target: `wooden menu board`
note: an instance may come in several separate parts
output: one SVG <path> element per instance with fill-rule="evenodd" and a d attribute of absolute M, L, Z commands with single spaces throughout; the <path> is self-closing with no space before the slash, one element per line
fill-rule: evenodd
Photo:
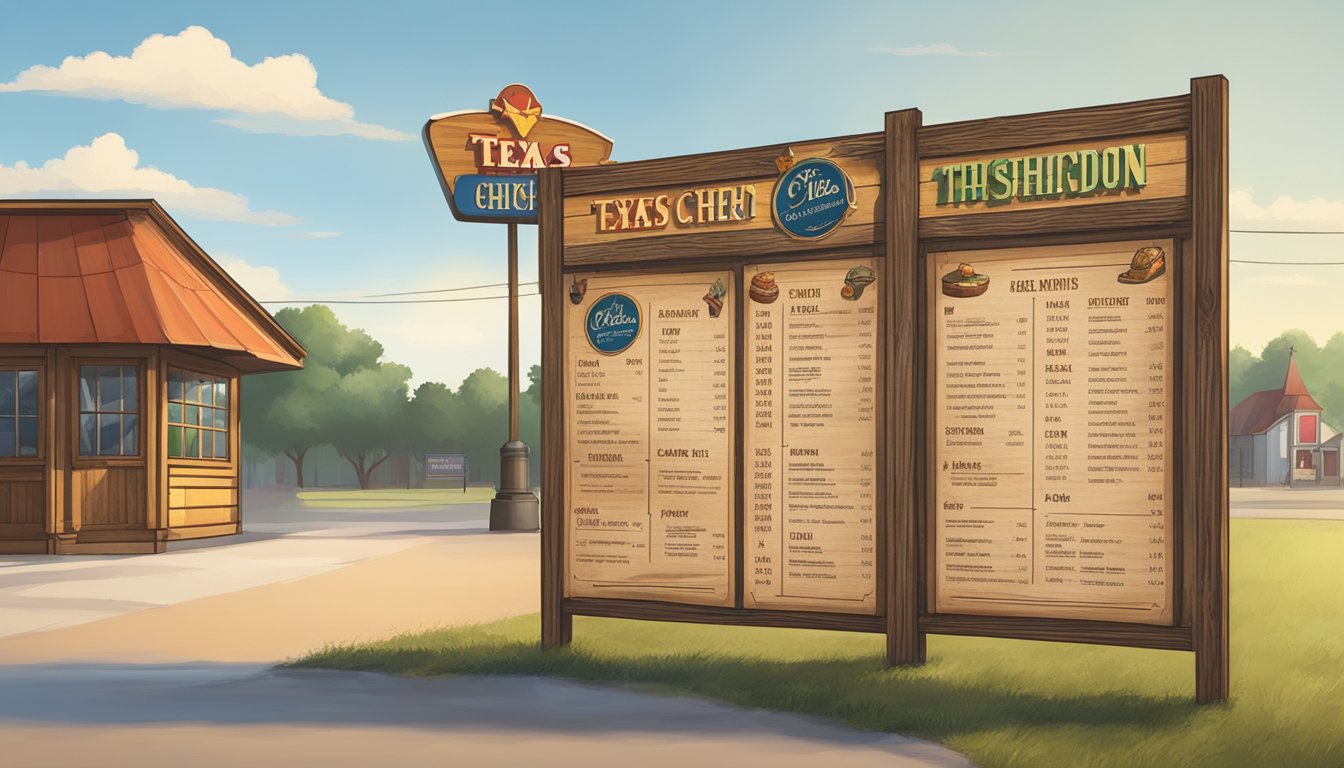
<path fill-rule="evenodd" d="M 576 616 L 885 633 L 888 664 L 922 663 L 928 634 L 1092 643 L 1195 652 L 1195 699 L 1216 702 L 1228 697 L 1227 308 L 1227 80 L 1218 76 L 1192 80 L 1190 94 L 1127 103 L 927 126 L 916 108 L 886 113 L 884 133 L 539 173 L 543 353 L 542 472 L 542 505 L 542 647 L 570 643 Z M 699 306 L 708 283 L 724 281 L 727 415 L 719 422 L 711 369 L 676 385 L 681 403 L 696 402 L 710 455 L 688 484 L 657 465 L 659 440 L 646 376 L 659 377 L 655 319 L 619 355 L 588 352 L 580 314 L 607 293 L 626 292 L 626 307 Z M 775 194 L 780 176 L 822 157 L 836 163 L 854 184 L 854 211 L 836 232 L 809 240 L 784 227 Z M 709 559 L 673 557 L 652 526 L 663 510 L 689 510 L 682 545 L 710 541 Z M 854 268 L 872 270 L 862 294 L 840 295 Z M 719 346 L 719 339 L 682 331 L 682 340 Z M 569 289 L 586 278 L 588 292 L 571 305 Z M 705 493 L 684 506 L 686 483 Z"/>
<path fill-rule="evenodd" d="M 567 403 L 567 506 L 565 591 L 567 596 L 633 598 L 718 606 L 734 605 L 734 447 L 732 431 L 734 374 L 732 270 L 701 273 L 573 276 L 565 309 Z M 628 298 L 637 309 L 624 314 L 638 317 L 632 343 L 619 353 L 597 348 L 589 337 L 590 311 L 596 303 L 613 296 Z"/>
<path fill-rule="evenodd" d="M 745 266 L 744 272 L 746 385 L 744 436 L 746 496 L 744 534 L 744 607 L 876 614 L 877 606 L 876 392 L 878 297 L 874 259 Z"/>
<path fill-rule="evenodd" d="M 1173 289 L 1167 266 L 1174 254 L 1171 239 L 932 254 L 929 292 L 932 297 L 935 491 L 935 603 L 937 612 L 1170 624 L 1173 619 Z"/>

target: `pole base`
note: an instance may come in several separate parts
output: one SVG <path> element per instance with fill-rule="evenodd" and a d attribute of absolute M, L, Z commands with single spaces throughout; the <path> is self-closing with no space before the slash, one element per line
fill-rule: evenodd
<path fill-rule="evenodd" d="M 530 449 L 520 441 L 510 441 L 501 446 L 501 485 L 491 502 L 490 531 L 539 531 L 539 501 L 528 486 Z"/>
<path fill-rule="evenodd" d="M 491 500 L 489 529 L 496 532 L 515 531 L 535 532 L 539 530 L 539 501 L 530 491 L 520 496 L 505 496 L 501 490 L 498 496 Z"/>

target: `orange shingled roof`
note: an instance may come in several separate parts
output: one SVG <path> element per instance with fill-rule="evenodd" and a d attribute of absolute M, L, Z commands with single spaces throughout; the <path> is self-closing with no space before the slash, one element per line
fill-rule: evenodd
<path fill-rule="evenodd" d="M 121 343 L 180 346 L 226 362 L 247 373 L 301 367 L 306 351 L 153 201 L 0 201 L 0 344 L 66 344 Z"/>
<path fill-rule="evenodd" d="M 1285 415 L 1297 411 L 1323 411 L 1322 407 L 1312 397 L 1300 375 L 1291 352 L 1284 384 L 1281 388 L 1253 393 L 1235 406 L 1230 413 L 1228 425 L 1230 435 L 1249 435 L 1263 433 Z"/>

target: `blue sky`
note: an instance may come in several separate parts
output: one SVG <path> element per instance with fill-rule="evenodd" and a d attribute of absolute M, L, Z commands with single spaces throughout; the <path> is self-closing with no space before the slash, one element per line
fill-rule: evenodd
<path fill-rule="evenodd" d="M 614 159 L 623 161 L 881 130 L 884 111 L 918 106 L 926 124 L 1149 98 L 1187 92 L 1190 77 L 1222 72 L 1231 80 L 1231 179 L 1234 228 L 1344 230 L 1344 147 L 1336 137 L 1344 118 L 1344 70 L 1338 55 L 1344 16 L 1336 3 L 896 3 L 892 2 L 466 3 L 238 3 L 30 3 L 12 6 L 0 31 L 0 197 L 96 194 L 70 188 L 69 175 L 125 177 L 128 192 L 173 188 L 165 207 L 260 299 L 327 298 L 503 281 L 505 227 L 453 221 L 418 135 L 431 113 L 484 107 L 504 83 L 530 85 L 548 112 L 583 122 L 615 139 Z M 346 322 L 366 328 L 421 379 L 456 383 L 476 366 L 504 367 L 504 303 L 336 307 Z M 1283 328 L 1302 327 L 1321 340 L 1344 326 L 1335 307 L 1344 290 L 1344 268 L 1232 265 L 1232 340 L 1256 351 Z M 88 66 L 47 75 L 34 69 L 99 52 L 124 58 L 154 34 L 173 38 L 115 94 L 88 82 Z M 1343 260 L 1344 237 L 1233 236 L 1233 259 L 1292 261 Z M 539 360 L 536 298 L 524 299 L 523 365 Z M 276 56 L 275 94 L 231 76 Z M 535 278 L 535 236 L 523 229 L 523 279 Z M 317 76 L 304 90 L 304 65 Z M 297 113 L 277 117 L 267 104 Z"/>

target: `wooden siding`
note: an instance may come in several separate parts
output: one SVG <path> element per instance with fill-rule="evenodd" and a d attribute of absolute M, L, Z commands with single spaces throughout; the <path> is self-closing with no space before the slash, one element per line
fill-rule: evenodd
<path fill-rule="evenodd" d="M 106 466 L 82 468 L 75 471 L 72 478 L 72 503 L 77 506 L 76 515 L 81 530 L 97 527 L 146 528 L 147 492 L 146 472 L 144 466 Z"/>
<path fill-rule="evenodd" d="M 169 464 L 168 473 L 167 526 L 174 528 L 239 522 L 239 494 L 237 468 L 227 463 L 215 468 L 201 466 L 198 462 L 191 465 Z"/>
<path fill-rule="evenodd" d="M 12 470 L 0 470 L 0 537 L 30 532 L 22 529 L 29 529 L 36 533 L 42 533 L 45 508 L 45 487 L 39 467 L 35 471 L 16 472 Z"/>

